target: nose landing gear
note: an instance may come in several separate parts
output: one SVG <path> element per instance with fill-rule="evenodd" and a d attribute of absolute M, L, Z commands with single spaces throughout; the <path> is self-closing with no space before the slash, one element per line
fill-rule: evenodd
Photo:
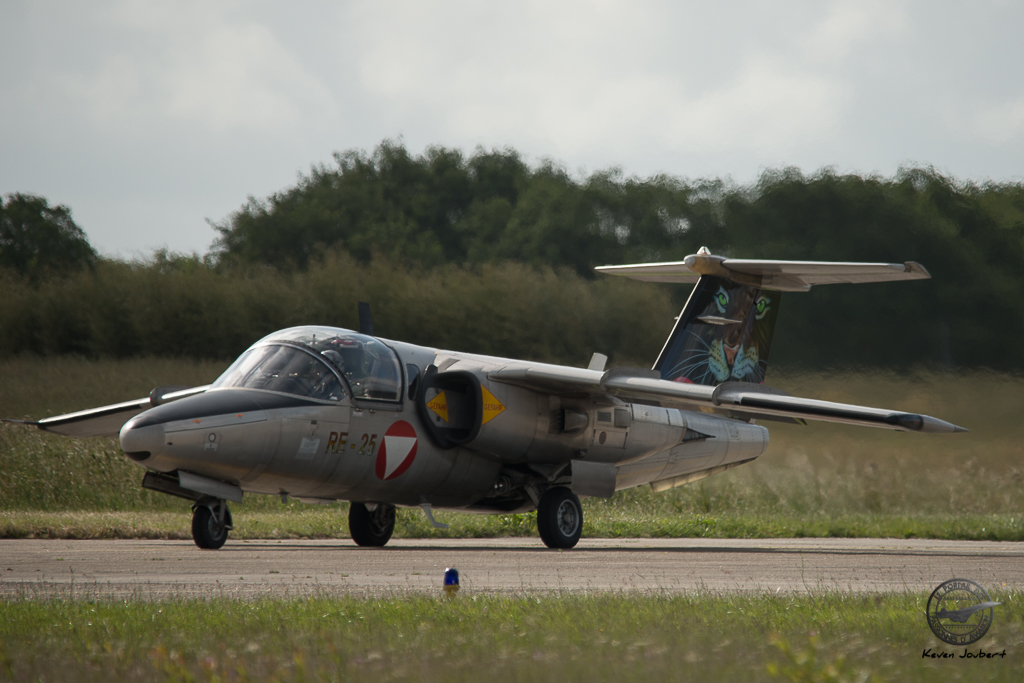
<path fill-rule="evenodd" d="M 204 498 L 193 504 L 192 533 L 195 544 L 202 549 L 219 549 L 224 545 L 227 539 L 229 530 L 233 529 L 231 514 L 224 499 Z"/>
<path fill-rule="evenodd" d="M 395 526 L 396 512 L 394 506 L 380 503 L 374 504 L 351 502 L 349 512 L 349 524 L 351 537 L 359 546 L 382 547 L 390 540 Z"/>

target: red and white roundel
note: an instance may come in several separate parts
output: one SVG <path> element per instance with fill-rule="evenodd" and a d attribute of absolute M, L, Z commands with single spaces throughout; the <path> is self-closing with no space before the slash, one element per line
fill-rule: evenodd
<path fill-rule="evenodd" d="M 383 480 L 393 479 L 404 473 L 411 465 L 417 452 L 418 438 L 414 427 L 406 421 L 399 421 L 394 423 L 386 430 L 377 456 L 375 470 L 377 477 Z"/>

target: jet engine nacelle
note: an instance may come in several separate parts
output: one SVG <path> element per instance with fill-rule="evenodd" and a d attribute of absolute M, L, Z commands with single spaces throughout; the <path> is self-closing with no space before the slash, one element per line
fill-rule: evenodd
<path fill-rule="evenodd" d="M 622 402 L 612 398 L 569 398 L 538 393 L 521 387 L 487 380 L 485 369 L 472 367 L 439 372 L 432 367 L 423 376 L 418 399 L 418 410 L 434 442 L 443 448 L 465 447 L 505 463 L 564 463 L 568 452 L 575 458 L 595 462 L 622 464 L 668 449 L 682 442 L 687 430 L 686 420 L 679 410 Z"/>

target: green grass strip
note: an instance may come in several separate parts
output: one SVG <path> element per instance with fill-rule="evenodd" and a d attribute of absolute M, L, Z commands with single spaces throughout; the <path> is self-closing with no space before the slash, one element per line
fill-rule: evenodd
<path fill-rule="evenodd" d="M 831 681 L 1019 680 L 1024 644 L 1024 604 L 1018 594 L 1000 594 L 991 632 L 968 651 L 1006 652 L 1006 657 L 982 660 L 959 658 L 965 649 L 944 645 L 930 633 L 923 615 L 927 595 L 912 593 L 863 596 L 835 593 L 796 596 L 635 593 L 609 594 L 474 595 L 464 592 L 449 601 L 440 596 L 410 595 L 370 598 L 320 596 L 307 599 L 242 601 L 225 599 L 164 601 L 10 600 L 0 604 L 0 679 L 62 681 L 232 681 L 375 680 L 404 681 L 745 680 Z M 953 660 L 921 658 L 927 650 L 955 653 Z"/>

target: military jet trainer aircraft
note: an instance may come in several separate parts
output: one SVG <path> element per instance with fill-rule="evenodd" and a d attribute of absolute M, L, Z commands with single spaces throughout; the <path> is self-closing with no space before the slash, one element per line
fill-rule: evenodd
<path fill-rule="evenodd" d="M 537 512 L 538 533 L 549 548 L 572 548 L 580 537 L 584 517 L 578 496 L 611 497 L 615 491 L 645 484 L 660 492 L 752 461 L 766 451 L 769 432 L 754 419 L 818 420 L 917 432 L 958 432 L 964 429 L 930 416 L 795 397 L 762 385 L 782 292 L 809 290 L 813 285 L 930 278 L 920 264 L 835 263 L 729 259 L 702 250 L 680 262 L 600 267 L 598 271 L 652 282 L 697 282 L 652 370 L 604 367 L 606 357 L 595 353 L 588 369 L 573 368 L 422 347 L 374 337 L 368 307 L 360 305 L 360 332 L 321 326 L 294 327 L 270 334 L 245 351 L 212 385 L 193 388 L 159 387 L 146 398 L 28 423 L 67 436 L 118 435 L 126 456 L 146 469 L 142 487 L 193 500 L 192 535 L 199 548 L 221 548 L 233 524 L 227 501 L 241 501 L 244 492 L 278 495 L 312 503 L 348 500 L 351 538 L 361 546 L 385 546 L 393 533 L 396 506 L 421 507 L 433 524 L 432 508 L 491 513 Z"/>

